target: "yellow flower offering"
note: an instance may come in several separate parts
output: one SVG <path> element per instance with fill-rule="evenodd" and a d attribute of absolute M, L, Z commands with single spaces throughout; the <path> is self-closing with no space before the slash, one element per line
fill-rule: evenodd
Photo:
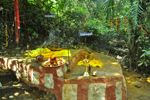
<path fill-rule="evenodd" d="M 93 67 L 100 67 L 100 69 L 103 65 L 104 64 L 100 61 L 94 59 L 92 60 L 88 60 L 88 62 L 85 62 L 85 60 L 81 61 L 78 62 L 78 65 L 84 66 L 88 65 L 87 66 L 91 65 Z"/>
<path fill-rule="evenodd" d="M 147 82 L 150 83 L 150 77 L 147 77 Z"/>

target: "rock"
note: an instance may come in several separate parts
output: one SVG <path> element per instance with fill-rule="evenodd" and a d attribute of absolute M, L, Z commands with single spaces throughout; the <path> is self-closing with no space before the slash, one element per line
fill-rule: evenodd
<path fill-rule="evenodd" d="M 117 55 L 116 59 L 122 60 L 120 59 L 124 58 L 122 57 L 118 55 Z"/>
<path fill-rule="evenodd" d="M 10 95 L 9 97 L 10 99 L 14 98 L 14 96 Z"/>
<path fill-rule="evenodd" d="M 3 100 L 6 100 L 8 98 L 6 97 L 2 97 Z"/>
<path fill-rule="evenodd" d="M 129 66 L 129 59 L 128 55 L 125 55 L 121 60 L 120 64 L 121 64 L 122 67 L 125 66 L 128 68 Z"/>
<path fill-rule="evenodd" d="M 143 79 L 141 77 L 140 82 L 143 82 Z"/>
<path fill-rule="evenodd" d="M 88 52 L 91 53 L 92 52 L 91 49 L 85 46 L 84 45 L 83 49 Z"/>
<path fill-rule="evenodd" d="M 17 91 L 15 94 L 14 92 L 14 96 L 18 96 L 19 94 Z"/>
<path fill-rule="evenodd" d="M 141 83 L 139 82 L 135 82 L 134 86 L 140 88 L 141 87 Z"/>
<path fill-rule="evenodd" d="M 147 78 L 147 75 L 145 74 L 143 74 L 143 78 Z"/>
<path fill-rule="evenodd" d="M 47 91 L 47 94 L 43 96 L 45 97 L 40 98 L 40 100 L 56 100 L 55 94 L 52 93 Z"/>
<path fill-rule="evenodd" d="M 129 68 L 127 66 L 123 66 L 124 70 L 125 69 Z"/>

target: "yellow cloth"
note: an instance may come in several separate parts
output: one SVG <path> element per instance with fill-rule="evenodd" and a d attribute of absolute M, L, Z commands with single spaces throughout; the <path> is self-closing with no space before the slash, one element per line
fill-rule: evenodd
<path fill-rule="evenodd" d="M 98 67 L 96 66 L 102 67 L 103 63 L 100 61 L 94 59 L 92 60 L 87 60 L 90 62 L 86 63 L 85 64 L 85 60 L 81 61 L 78 62 L 78 66 L 79 65 L 87 66 L 86 65 L 88 66 L 91 65 L 93 67 Z"/>
<path fill-rule="evenodd" d="M 63 50 L 59 51 L 53 52 L 55 53 L 51 56 L 54 57 L 58 57 L 67 56 L 71 56 L 70 49 L 68 53 L 68 50 Z"/>
<path fill-rule="evenodd" d="M 32 50 L 29 54 L 31 57 L 35 57 L 41 54 L 42 55 L 46 58 L 53 57 L 57 57 L 68 56 L 68 50 L 64 50 L 52 52 L 50 49 L 46 48 L 37 48 L 36 50 Z M 69 51 L 69 56 L 71 56 L 70 49 Z M 24 54 L 27 55 L 28 55 L 28 53 Z"/>
<path fill-rule="evenodd" d="M 47 48 L 38 48 L 35 50 L 30 51 L 29 55 L 32 57 L 35 57 L 41 54 L 42 54 L 42 55 L 46 53 L 50 53 L 52 51 Z M 24 54 L 27 55 L 28 55 L 28 53 Z"/>

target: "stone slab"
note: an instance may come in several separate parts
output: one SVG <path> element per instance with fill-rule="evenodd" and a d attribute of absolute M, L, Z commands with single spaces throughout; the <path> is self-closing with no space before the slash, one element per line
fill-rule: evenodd
<path fill-rule="evenodd" d="M 63 85 L 63 89 L 62 94 L 63 92 L 62 96 L 62 100 L 77 100 L 77 89 L 78 85 L 76 84 L 65 84 Z"/>
<path fill-rule="evenodd" d="M 107 83 L 91 83 L 89 84 L 88 95 L 88 100 L 105 100 L 106 84 Z"/>
<path fill-rule="evenodd" d="M 115 58 L 105 55 L 97 53 L 95 53 L 94 52 L 93 57 L 95 60 L 100 60 L 103 64 L 102 68 L 98 67 L 91 67 L 91 71 L 92 73 L 97 70 L 97 75 L 96 77 L 118 77 L 122 76 L 122 70 L 120 65 L 115 59 Z M 86 67 L 84 66 L 75 65 L 74 69 L 70 72 L 65 75 L 65 78 L 68 79 L 76 79 L 81 78 L 86 70 Z M 89 75 L 91 76 L 87 78 L 90 78 L 94 77 L 96 76 Z"/>

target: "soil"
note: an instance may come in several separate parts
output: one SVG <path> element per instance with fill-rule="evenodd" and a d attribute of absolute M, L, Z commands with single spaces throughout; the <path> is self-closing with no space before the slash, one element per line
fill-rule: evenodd
<path fill-rule="evenodd" d="M 145 78 L 141 75 L 133 71 L 129 71 L 129 72 L 125 70 L 123 70 L 123 74 L 124 74 L 126 80 L 127 90 L 127 94 L 128 100 L 150 100 L 150 83 L 147 82 L 147 78 Z M 141 86 L 140 88 L 134 86 L 136 82 L 140 82 Z"/>

